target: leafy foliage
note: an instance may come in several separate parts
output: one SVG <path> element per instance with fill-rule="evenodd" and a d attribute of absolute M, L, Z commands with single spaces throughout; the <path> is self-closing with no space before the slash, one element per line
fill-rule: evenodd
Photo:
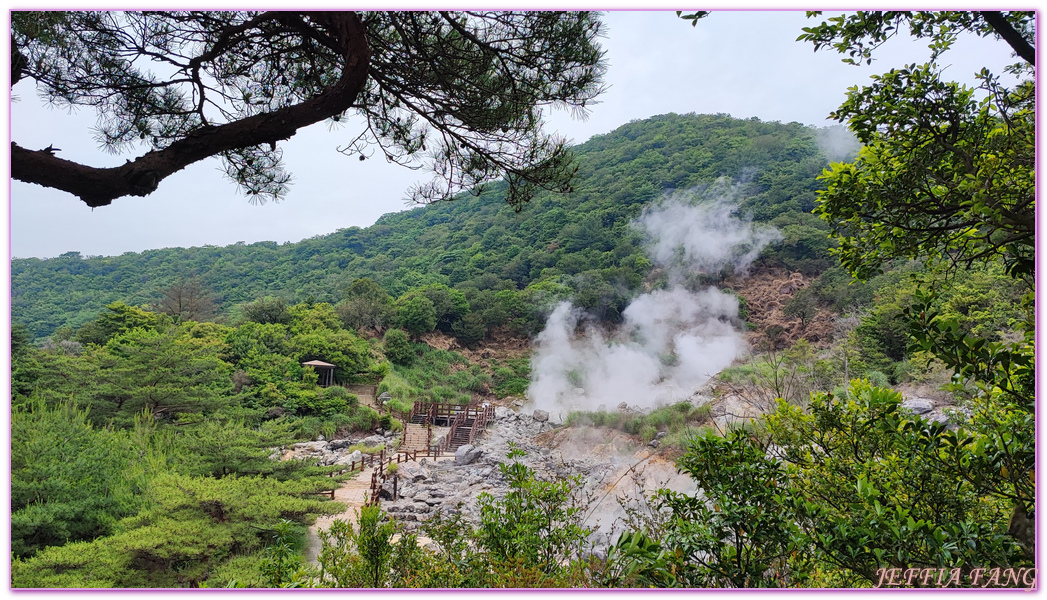
<path fill-rule="evenodd" d="M 12 407 L 11 438 L 11 534 L 12 552 L 17 557 L 29 556 L 46 547 L 87 540 L 112 533 L 117 520 L 134 512 L 141 502 L 137 495 L 139 484 L 125 477 L 135 454 L 130 438 L 122 432 L 93 427 L 87 417 L 87 411 L 69 400 L 50 406 L 35 396 L 28 403 Z"/>
<path fill-rule="evenodd" d="M 984 36 L 993 35 L 1016 47 L 1015 40 L 1031 39 L 1032 12 L 1012 12 L 994 22 L 988 12 L 864 12 L 823 22 L 819 27 L 806 28 L 802 37 L 820 47 L 829 46 L 870 63 L 872 50 L 907 23 L 914 36 L 931 38 L 932 60 L 928 65 L 911 65 L 874 77 L 871 86 L 851 89 L 845 102 L 832 116 L 848 125 L 865 146 L 854 163 L 833 165 L 824 175 L 828 188 L 819 195 L 819 210 L 840 240 L 841 262 L 862 279 L 875 273 L 888 258 L 953 255 L 968 263 L 1003 256 L 1011 273 L 1032 282 L 1034 246 L 1034 157 L 1035 102 L 1033 81 L 1025 79 L 1009 89 L 985 68 L 977 74 L 985 98 L 977 100 L 973 89 L 941 80 L 937 57 L 949 49 L 959 31 L 969 30 Z M 1032 69 L 1032 57 L 1023 53 L 1024 61 L 1011 67 L 1016 74 L 1029 75 Z"/>
<path fill-rule="evenodd" d="M 415 357 L 414 351 L 406 334 L 403 330 L 393 328 L 386 331 L 383 339 L 384 343 L 384 351 L 389 360 L 398 365 L 409 365 Z"/>
<path fill-rule="evenodd" d="M 476 543 L 494 560 L 500 562 L 518 561 L 524 567 L 535 568 L 546 574 L 552 574 L 562 569 L 565 562 L 577 557 L 583 543 L 591 532 L 582 525 L 583 506 L 575 491 L 581 481 L 568 479 L 548 482 L 538 480 L 532 470 L 520 461 L 499 464 L 499 469 L 510 488 L 500 500 L 484 492 L 479 498 L 481 522 L 475 534 Z M 524 455 L 520 449 L 511 447 L 507 458 L 515 459 Z"/>
<path fill-rule="evenodd" d="M 653 543 L 640 531 L 618 539 L 617 568 L 645 579 L 686 586 L 769 587 L 824 584 L 825 570 L 836 571 L 834 585 L 871 586 L 878 581 L 878 568 L 953 568 L 986 564 L 1028 567 L 1031 557 L 1008 526 L 1009 505 L 1017 482 L 1024 482 L 1024 494 L 1030 490 L 1028 454 L 1018 463 L 1006 463 L 1022 474 L 1011 479 L 995 478 L 995 486 L 970 474 L 1013 473 L 1001 464 L 984 464 L 1004 456 L 987 436 L 953 431 L 900 410 L 901 394 L 855 379 L 844 398 L 822 393 L 814 394 L 807 409 L 781 401 L 759 436 L 740 428 L 720 436 L 708 434 L 694 438 L 678 465 L 695 479 L 702 494 L 691 496 L 662 489 L 656 498 L 659 507 L 671 511 L 663 538 Z"/>

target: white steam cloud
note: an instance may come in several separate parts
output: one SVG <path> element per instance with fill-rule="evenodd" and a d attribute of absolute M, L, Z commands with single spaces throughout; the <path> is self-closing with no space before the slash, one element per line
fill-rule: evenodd
<path fill-rule="evenodd" d="M 739 330 L 737 298 L 710 286 L 694 291 L 683 284 L 688 275 L 713 274 L 724 270 L 745 271 L 765 245 L 781 237 L 774 228 L 756 226 L 733 215 L 738 189 L 722 180 L 704 190 L 673 194 L 646 209 L 632 225 L 647 236 L 647 249 L 652 262 L 668 274 L 669 287 L 642 294 L 623 311 L 623 324 L 613 336 L 589 325 L 580 336 L 577 331 L 583 312 L 564 301 L 553 310 L 543 331 L 537 336 L 531 362 L 532 381 L 527 394 L 532 405 L 555 414 L 575 410 L 612 409 L 623 402 L 633 408 L 649 408 L 686 399 L 716 373 L 728 366 L 748 348 Z"/>
<path fill-rule="evenodd" d="M 854 160 L 862 146 L 856 136 L 843 125 L 835 125 L 823 128 L 816 129 L 816 141 L 820 149 L 831 162 L 849 162 Z"/>

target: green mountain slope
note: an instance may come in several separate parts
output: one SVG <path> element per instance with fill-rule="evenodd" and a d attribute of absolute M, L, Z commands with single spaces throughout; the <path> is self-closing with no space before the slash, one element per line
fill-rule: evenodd
<path fill-rule="evenodd" d="M 567 195 L 542 194 L 517 214 L 502 201 L 504 186 L 494 185 L 482 195 L 382 216 L 371 228 L 354 227 L 282 246 L 274 242 L 152 250 L 112 257 L 84 257 L 74 252 L 52 259 L 17 259 L 12 261 L 12 319 L 39 340 L 63 326 L 76 327 L 95 317 L 111 301 L 145 305 L 160 300 L 163 289 L 181 277 L 194 276 L 213 292 L 221 313 L 235 316 L 237 305 L 269 294 L 291 301 L 339 302 L 349 284 L 361 277 L 371 277 L 395 298 L 418 286 L 437 282 L 466 291 L 547 287 L 571 292 L 581 305 L 612 321 L 651 268 L 629 223 L 645 205 L 667 191 L 706 185 L 723 176 L 746 184 L 740 211 L 758 221 L 770 221 L 783 230 L 784 241 L 770 250 L 767 258 L 794 269 L 821 270 L 827 266 L 825 228 L 810 212 L 814 204 L 818 175 L 828 162 L 817 148 L 814 128 L 719 115 L 669 114 L 629 123 L 608 134 L 595 137 L 575 148 L 579 168 L 574 192 Z"/>

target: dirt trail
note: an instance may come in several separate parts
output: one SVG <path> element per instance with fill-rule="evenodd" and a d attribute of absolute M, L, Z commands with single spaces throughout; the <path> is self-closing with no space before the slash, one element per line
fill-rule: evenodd
<path fill-rule="evenodd" d="M 317 558 L 321 550 L 319 531 L 329 529 L 336 519 L 348 522 L 355 528 L 358 511 L 363 507 L 369 492 L 373 468 L 366 468 L 353 479 L 345 481 L 341 487 L 335 490 L 334 499 L 346 504 L 346 510 L 339 514 L 320 516 L 307 532 L 307 543 L 304 552 L 305 559 L 309 564 L 318 565 Z M 425 460 L 439 462 L 454 461 L 454 455 L 450 454 L 436 458 L 429 458 Z M 420 538 L 420 543 L 428 543 L 428 538 Z"/>
<path fill-rule="evenodd" d="M 316 560 L 321 548 L 318 531 L 328 529 L 336 519 L 350 522 L 355 526 L 357 512 L 363 507 L 368 491 L 369 493 L 373 468 L 366 468 L 355 478 L 344 482 L 342 486 L 334 491 L 334 500 L 346 503 L 346 511 L 333 515 L 326 515 L 319 517 L 313 525 L 309 527 L 307 535 L 307 544 L 304 552 L 306 560 L 311 564 L 317 564 Z"/>
<path fill-rule="evenodd" d="M 350 385 L 346 388 L 350 393 L 356 395 L 360 404 L 370 407 L 381 412 L 381 406 L 379 406 L 375 397 L 377 386 L 369 385 Z"/>

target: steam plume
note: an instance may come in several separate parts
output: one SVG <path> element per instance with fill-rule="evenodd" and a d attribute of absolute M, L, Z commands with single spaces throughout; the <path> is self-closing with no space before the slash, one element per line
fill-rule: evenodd
<path fill-rule="evenodd" d="M 583 313 L 566 302 L 557 305 L 535 341 L 529 398 L 534 407 L 565 415 L 569 410 L 594 410 L 602 406 L 612 409 L 623 402 L 631 407 L 646 408 L 683 400 L 748 348 L 739 330 L 738 305 L 736 297 L 712 287 L 692 289 L 684 283 L 698 275 L 727 271 L 744 272 L 766 244 L 780 237 L 774 228 L 754 226 L 750 221 L 733 216 L 739 189 L 722 179 L 706 189 L 672 194 L 646 209 L 633 224 L 647 238 L 647 251 L 653 263 L 666 273 L 669 287 L 641 294 L 623 311 L 623 324 L 613 336 L 589 325 L 581 336 L 576 332 Z"/>

